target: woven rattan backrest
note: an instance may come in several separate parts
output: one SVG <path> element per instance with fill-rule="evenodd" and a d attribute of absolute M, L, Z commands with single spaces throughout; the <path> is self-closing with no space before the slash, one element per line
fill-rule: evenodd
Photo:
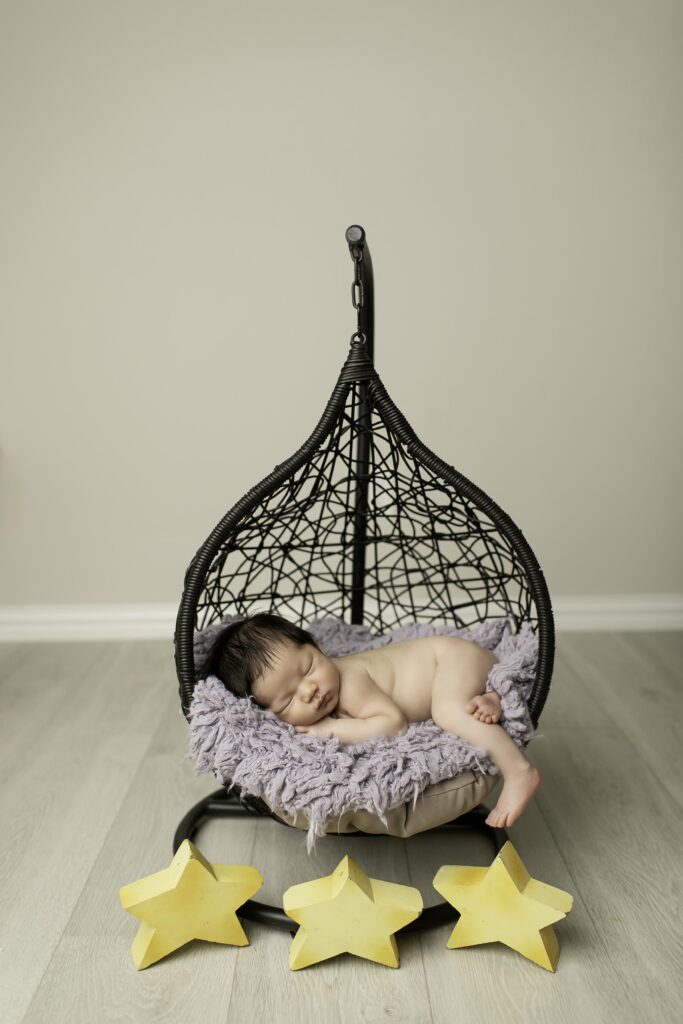
<path fill-rule="evenodd" d="M 193 646 L 194 633 L 229 614 L 240 615 L 272 611 L 302 624 L 326 615 L 365 625 L 374 633 L 383 633 L 404 623 L 425 621 L 462 627 L 493 618 L 507 617 L 516 631 L 527 622 L 539 635 L 539 661 L 529 710 L 536 726 L 550 685 L 554 654 L 554 628 L 549 593 L 541 570 L 522 532 L 492 499 L 423 444 L 389 396 L 373 364 L 371 350 L 362 335 L 352 339 L 349 352 L 320 421 L 307 441 L 287 460 L 279 465 L 229 510 L 196 553 L 187 571 L 175 629 L 175 658 L 183 710 L 187 716 L 197 675 Z"/>

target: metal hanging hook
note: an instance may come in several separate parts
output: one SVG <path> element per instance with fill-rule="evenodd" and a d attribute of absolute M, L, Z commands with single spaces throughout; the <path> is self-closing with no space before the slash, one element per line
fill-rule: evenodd
<path fill-rule="evenodd" d="M 351 345 L 365 344 L 371 354 L 374 311 L 372 299 L 373 282 L 372 275 L 372 267 L 364 229 L 359 225 L 351 225 L 346 231 L 345 235 L 354 265 L 354 278 L 351 288 L 352 304 L 357 313 L 357 329 L 351 336 Z"/>

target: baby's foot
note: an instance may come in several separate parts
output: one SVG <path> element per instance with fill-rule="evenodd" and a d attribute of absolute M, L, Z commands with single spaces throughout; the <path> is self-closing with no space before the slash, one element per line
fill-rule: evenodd
<path fill-rule="evenodd" d="M 497 692 L 493 691 L 488 693 L 476 696 L 468 703 L 466 710 L 476 718 L 486 724 L 492 724 L 498 722 L 501 714 L 500 709 L 500 697 Z"/>
<path fill-rule="evenodd" d="M 495 808 L 491 810 L 486 820 L 486 824 L 495 827 L 504 827 L 509 826 L 519 818 L 539 786 L 541 781 L 540 773 L 532 764 L 527 764 L 504 778 L 504 785 Z"/>

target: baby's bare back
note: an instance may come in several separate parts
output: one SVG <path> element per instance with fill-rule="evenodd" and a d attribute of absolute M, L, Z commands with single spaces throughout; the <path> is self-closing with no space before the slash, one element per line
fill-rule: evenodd
<path fill-rule="evenodd" d="M 465 663 L 473 643 L 460 638 L 444 636 L 424 637 L 392 643 L 382 647 L 341 658 L 342 678 L 339 713 L 344 716 L 344 685 L 351 685 L 360 665 L 365 668 L 374 682 L 397 706 L 409 722 L 426 721 L 431 715 L 433 686 L 437 675 L 437 651 L 445 642 L 449 647 L 449 671 L 457 670 L 458 663 L 461 658 Z"/>

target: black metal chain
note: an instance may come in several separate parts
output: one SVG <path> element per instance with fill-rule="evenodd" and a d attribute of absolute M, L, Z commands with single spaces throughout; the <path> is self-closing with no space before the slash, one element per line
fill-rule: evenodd
<path fill-rule="evenodd" d="M 354 279 L 351 290 L 353 307 L 357 310 L 357 323 L 358 329 L 351 337 L 351 343 L 364 343 L 366 340 L 366 336 L 361 330 L 361 310 L 363 306 L 364 300 L 363 284 L 361 274 L 361 264 L 363 257 L 363 252 L 361 248 L 355 248 L 350 251 L 354 262 Z"/>

